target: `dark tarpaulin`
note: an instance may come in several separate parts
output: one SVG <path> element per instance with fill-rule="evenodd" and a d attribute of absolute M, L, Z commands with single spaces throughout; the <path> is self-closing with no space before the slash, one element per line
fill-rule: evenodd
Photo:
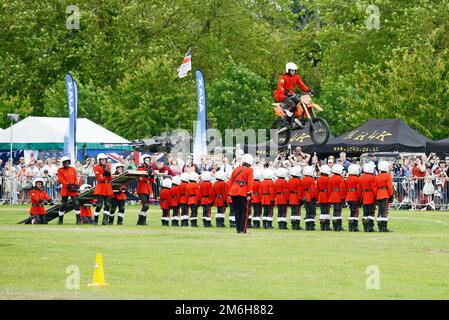
<path fill-rule="evenodd" d="M 431 141 L 427 142 L 426 148 L 426 152 L 429 153 L 440 153 L 449 154 L 449 138 L 445 139 L 436 141 Z"/>
<path fill-rule="evenodd" d="M 426 143 L 432 140 L 416 132 L 400 119 L 371 119 L 360 127 L 338 137 L 331 139 L 324 145 L 312 150 L 320 154 L 330 154 L 334 153 L 345 152 L 349 155 L 360 154 L 368 152 L 425 152 L 426 148 Z"/>

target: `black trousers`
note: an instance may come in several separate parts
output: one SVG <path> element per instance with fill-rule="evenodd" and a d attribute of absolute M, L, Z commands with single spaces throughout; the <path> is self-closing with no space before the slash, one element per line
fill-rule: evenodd
<path fill-rule="evenodd" d="M 99 213 L 101 210 L 104 202 L 104 210 L 105 212 L 109 212 L 111 207 L 111 196 L 107 196 L 97 195 L 96 198 L 97 199 L 95 212 Z"/>
<path fill-rule="evenodd" d="M 306 219 L 315 219 L 316 210 L 315 201 L 309 201 L 311 202 L 305 201 L 304 206 L 305 206 L 306 214 Z"/>
<path fill-rule="evenodd" d="M 262 213 L 262 210 L 261 203 L 254 203 L 252 204 L 253 212 L 253 221 L 255 217 L 260 217 Z"/>
<path fill-rule="evenodd" d="M 320 211 L 321 215 L 325 215 L 326 216 L 326 220 L 330 218 L 331 217 L 327 217 L 329 214 L 330 209 L 330 205 L 327 203 L 321 203 L 320 205 L 319 203 Z"/>
<path fill-rule="evenodd" d="M 61 212 L 65 212 L 67 204 L 67 203 L 69 196 L 63 196 L 61 201 L 61 205 L 59 211 Z M 72 199 L 75 211 L 79 211 L 80 209 L 80 205 L 79 201 L 78 196 L 73 196 Z"/>
<path fill-rule="evenodd" d="M 125 212 L 125 200 L 117 200 L 116 198 L 112 198 L 111 201 L 111 208 L 110 215 L 114 215 L 118 207 L 118 212 L 122 214 Z"/>
<path fill-rule="evenodd" d="M 236 228 L 237 232 L 242 232 L 246 233 L 247 218 L 248 208 L 248 201 L 246 197 L 242 196 L 232 196 L 232 205 L 235 216 Z"/>
<path fill-rule="evenodd" d="M 139 199 L 141 203 L 141 212 L 146 213 L 149 209 L 149 200 L 150 196 L 147 194 L 138 194 Z"/>
<path fill-rule="evenodd" d="M 378 218 L 387 218 L 388 216 L 388 208 L 389 206 L 388 199 L 380 199 L 382 200 L 377 200 L 378 212 Z"/>
<path fill-rule="evenodd" d="M 272 205 L 263 205 L 263 214 L 264 220 L 268 221 L 272 221 L 273 211 L 274 206 Z"/>
<path fill-rule="evenodd" d="M 359 213 L 358 210 L 358 203 L 355 201 L 352 201 L 348 202 L 348 203 L 350 211 L 350 217 L 353 218 L 358 218 Z M 352 219 L 355 220 L 357 219 Z"/>

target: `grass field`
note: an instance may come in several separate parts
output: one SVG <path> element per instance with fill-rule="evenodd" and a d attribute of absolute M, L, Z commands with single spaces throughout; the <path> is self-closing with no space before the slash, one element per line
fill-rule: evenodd
<path fill-rule="evenodd" d="M 394 233 L 363 233 L 279 230 L 249 230 L 248 235 L 237 235 L 234 229 L 161 227 L 159 207 L 151 207 L 148 227 L 135 227 L 139 207 L 127 207 L 124 226 L 104 226 L 76 225 L 73 213 L 66 215 L 64 226 L 57 225 L 55 220 L 48 225 L 17 225 L 16 222 L 27 216 L 27 208 L 2 206 L 0 210 L 0 299 L 381 299 L 449 299 L 449 212 L 391 211 L 389 227 Z M 103 253 L 105 276 L 109 286 L 105 288 L 92 288 L 87 286 L 92 279 L 96 253 Z M 80 271 L 80 289 L 66 289 L 67 266 L 76 265 Z M 366 283 L 369 276 L 366 272 L 369 266 L 376 266 L 380 272 L 380 289 L 367 289 Z M 344 226 L 346 230 L 348 210 L 344 210 Z"/>

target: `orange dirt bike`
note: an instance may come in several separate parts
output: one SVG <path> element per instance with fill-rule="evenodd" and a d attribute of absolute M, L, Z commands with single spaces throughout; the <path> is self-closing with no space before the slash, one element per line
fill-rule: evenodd
<path fill-rule="evenodd" d="M 272 105 L 277 118 L 272 125 L 272 129 L 277 129 L 278 139 L 278 144 L 283 147 L 289 143 L 291 134 L 291 130 L 301 129 L 305 128 L 307 121 L 310 123 L 309 129 L 309 133 L 312 140 L 316 145 L 323 145 L 328 141 L 330 133 L 329 126 L 325 119 L 316 116 L 316 111 L 323 111 L 322 107 L 316 104 L 312 103 L 312 98 L 308 95 L 302 95 L 294 113 L 291 125 L 291 129 L 284 124 L 285 112 L 289 107 L 283 103 L 273 103 Z"/>

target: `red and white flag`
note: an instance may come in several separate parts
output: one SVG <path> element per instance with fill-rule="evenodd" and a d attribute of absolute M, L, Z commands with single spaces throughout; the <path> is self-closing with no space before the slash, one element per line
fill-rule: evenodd
<path fill-rule="evenodd" d="M 185 56 L 183 61 L 180 67 L 177 69 L 179 78 L 182 78 L 186 76 L 188 72 L 188 71 L 192 70 L 191 63 L 191 51 L 189 50 Z"/>

